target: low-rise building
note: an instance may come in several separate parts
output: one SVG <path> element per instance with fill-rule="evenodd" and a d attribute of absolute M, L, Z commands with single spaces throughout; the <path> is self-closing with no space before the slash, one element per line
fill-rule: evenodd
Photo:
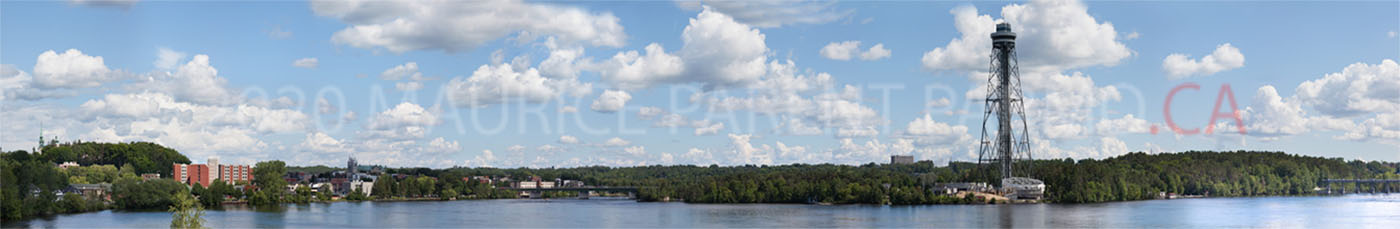
<path fill-rule="evenodd" d="M 988 184 L 980 182 L 962 182 L 958 183 L 942 183 L 935 185 L 932 191 L 942 194 L 952 194 L 965 191 L 974 192 L 991 192 L 995 190 Z"/>
<path fill-rule="evenodd" d="M 911 155 L 895 155 L 891 156 L 891 164 L 912 164 L 916 161 L 914 161 L 914 157 Z"/>
<path fill-rule="evenodd" d="M 57 166 L 63 169 L 67 169 L 72 167 L 76 167 L 81 166 L 75 162 L 69 161 L 70 162 L 65 162 Z"/>
<path fill-rule="evenodd" d="M 357 190 L 364 194 L 364 195 L 368 196 L 372 195 L 373 187 L 374 183 L 372 181 L 352 180 L 349 185 L 352 192 Z"/>
<path fill-rule="evenodd" d="M 220 179 L 229 184 L 233 184 L 238 181 L 251 181 L 253 178 L 251 167 L 247 165 L 230 165 L 218 164 L 218 159 L 212 158 L 208 160 L 208 164 L 186 164 L 174 163 L 173 165 L 171 178 L 188 185 L 198 184 L 205 187 L 209 186 L 213 180 Z"/>
<path fill-rule="evenodd" d="M 141 174 L 143 181 L 147 181 L 161 178 L 160 174 L 156 173 L 143 173 L 145 174 Z"/>

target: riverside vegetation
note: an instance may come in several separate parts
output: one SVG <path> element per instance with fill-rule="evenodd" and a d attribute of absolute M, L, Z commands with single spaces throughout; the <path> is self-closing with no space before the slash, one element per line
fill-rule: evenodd
<path fill-rule="evenodd" d="M 371 196 L 355 191 L 342 198 L 346 201 L 515 198 L 516 193 L 463 177 L 478 176 L 509 177 L 519 181 L 535 175 L 547 180 L 559 179 L 580 180 L 592 185 L 641 187 L 636 197 L 642 201 L 681 200 L 692 203 L 784 203 L 891 204 L 895 205 L 976 203 L 980 201 L 935 194 L 928 189 L 934 184 L 944 182 L 985 181 L 998 176 L 992 169 L 965 162 L 953 162 L 943 167 L 926 161 L 905 165 L 874 164 L 854 165 L 815 164 L 720 166 L 671 165 L 615 168 L 602 166 L 567 168 L 388 168 L 375 182 Z M 157 173 L 169 178 L 172 163 L 189 163 L 188 159 L 174 150 L 151 143 L 57 143 L 45 145 L 41 153 L 14 151 L 0 153 L 0 215 L 7 221 L 54 214 L 106 210 L 165 210 L 192 216 L 202 208 L 219 208 L 224 201 L 244 201 L 255 206 L 332 201 L 329 195 L 303 188 L 290 191 L 280 188 L 238 190 L 219 180 L 207 188 L 199 186 L 190 187 L 170 179 L 141 180 L 136 174 Z M 1050 159 L 1033 161 L 1033 176 L 1046 182 L 1049 202 L 1086 203 L 1151 199 L 1162 191 L 1188 195 L 1233 196 L 1308 195 L 1324 178 L 1399 178 L 1396 163 L 1291 155 L 1279 152 L 1190 152 L 1155 154 L 1132 153 L 1105 159 Z M 255 164 L 253 182 L 235 184 L 262 187 L 287 187 L 282 177 L 288 171 L 334 171 L 333 167 L 290 167 L 280 161 L 266 161 Z M 79 195 L 65 195 L 60 199 L 53 192 L 78 183 L 113 183 L 112 201 L 84 198 Z M 62 169 L 54 165 L 73 160 L 84 166 Z M 186 226 L 198 226 L 199 221 L 172 220 Z M 197 199 L 197 206 L 183 205 Z M 553 195 L 570 196 L 561 192 Z"/>

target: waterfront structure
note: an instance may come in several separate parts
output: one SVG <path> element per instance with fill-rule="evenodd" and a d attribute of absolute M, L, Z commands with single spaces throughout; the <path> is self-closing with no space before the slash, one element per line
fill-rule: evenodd
<path fill-rule="evenodd" d="M 914 161 L 914 156 L 910 155 L 892 155 L 891 158 L 891 164 L 912 164 L 916 161 Z"/>
<path fill-rule="evenodd" d="M 981 182 L 960 182 L 958 183 L 942 183 L 935 185 L 932 190 L 941 194 L 953 194 L 959 192 L 990 192 L 994 190 L 990 184 Z"/>
<path fill-rule="evenodd" d="M 1002 191 L 1008 199 L 1018 200 L 1038 200 L 1042 198 L 1045 190 L 1046 185 L 1042 181 L 1035 179 L 1023 177 L 1011 177 L 1002 180 Z"/>
<path fill-rule="evenodd" d="M 198 184 L 207 188 L 215 179 L 221 179 L 225 182 L 231 184 L 237 181 L 251 181 L 253 178 L 251 167 L 247 165 L 226 165 L 218 164 L 218 158 L 210 158 L 207 164 L 186 164 L 174 163 L 172 170 L 172 178 L 182 183 L 189 185 Z"/>

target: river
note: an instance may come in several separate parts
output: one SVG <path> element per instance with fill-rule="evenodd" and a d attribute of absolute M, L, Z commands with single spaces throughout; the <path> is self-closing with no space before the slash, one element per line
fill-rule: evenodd
<path fill-rule="evenodd" d="M 249 209 L 245 207 L 206 211 L 207 226 L 215 228 L 280 227 L 352 228 L 415 227 L 528 227 L 616 227 L 639 228 L 676 227 L 896 227 L 900 228 L 927 227 L 979 228 L 1000 227 L 1065 228 L 1069 227 L 1156 228 L 1282 227 L 1289 228 L 1394 228 L 1400 224 L 1400 194 L 1310 197 L 1213 198 L 1139 201 L 1090 204 L 964 205 L 897 206 L 847 205 L 827 206 L 787 204 L 716 204 L 642 203 L 621 199 L 574 200 L 570 199 L 536 200 L 521 199 L 499 200 L 400 202 L 349 202 L 291 205 L 275 209 Z M 108 228 L 168 228 L 171 214 L 164 212 L 103 211 L 90 213 L 63 215 L 20 222 L 4 222 L 3 227 Z"/>

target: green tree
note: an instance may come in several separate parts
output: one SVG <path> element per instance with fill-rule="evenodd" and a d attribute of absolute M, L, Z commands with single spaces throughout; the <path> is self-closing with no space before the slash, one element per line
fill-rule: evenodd
<path fill-rule="evenodd" d="M 284 196 L 284 190 L 287 185 L 286 181 L 282 178 L 285 173 L 286 166 L 284 162 L 275 160 L 256 163 L 253 169 L 254 176 L 253 183 L 258 189 L 249 202 L 254 205 L 270 205 L 280 203 Z"/>
<path fill-rule="evenodd" d="M 172 220 L 170 226 L 172 228 L 203 228 L 204 218 L 204 208 L 189 192 L 180 192 L 174 196 L 174 204 L 170 206 L 168 211 L 172 213 Z"/>

